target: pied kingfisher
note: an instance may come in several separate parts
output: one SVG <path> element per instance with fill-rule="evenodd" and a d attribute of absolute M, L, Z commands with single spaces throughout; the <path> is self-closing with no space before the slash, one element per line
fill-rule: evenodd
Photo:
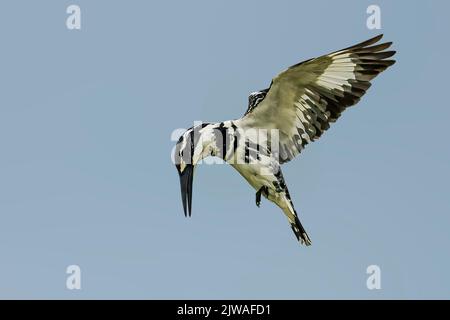
<path fill-rule="evenodd" d="M 180 138 L 175 148 L 174 161 L 180 177 L 182 200 L 185 215 L 191 216 L 193 174 L 195 166 L 205 157 L 216 156 L 233 166 L 248 182 L 256 191 L 256 204 L 259 208 L 262 195 L 280 207 L 288 219 L 297 240 L 306 245 L 310 245 L 311 241 L 298 217 L 281 171 L 281 165 L 293 159 L 309 143 L 318 139 L 341 114 L 346 108 L 357 103 L 371 85 L 370 81 L 396 61 L 387 59 L 394 55 L 396 51 L 386 51 L 393 42 L 375 44 L 383 37 L 380 35 L 362 43 L 316 58 L 293 65 L 273 78 L 269 88 L 250 94 L 247 111 L 242 118 L 218 123 L 204 123 L 188 129 Z"/>

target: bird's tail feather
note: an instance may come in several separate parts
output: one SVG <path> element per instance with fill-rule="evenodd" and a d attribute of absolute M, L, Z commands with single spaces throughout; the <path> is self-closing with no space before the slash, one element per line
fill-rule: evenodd
<path fill-rule="evenodd" d="M 277 204 L 283 211 L 287 217 L 291 225 L 291 227 L 297 239 L 300 243 L 305 245 L 309 247 L 312 243 L 307 233 L 301 223 L 299 219 L 296 211 L 290 197 L 289 192 L 286 186 L 285 191 L 285 197 L 281 198 L 281 201 L 277 203 Z"/>
<path fill-rule="evenodd" d="M 293 224 L 291 221 L 291 227 L 297 239 L 297 240 L 301 242 L 301 244 L 305 244 L 306 246 L 310 246 L 312 243 L 307 233 L 302 225 L 299 220 L 297 214 L 295 214 L 295 219 Z"/>

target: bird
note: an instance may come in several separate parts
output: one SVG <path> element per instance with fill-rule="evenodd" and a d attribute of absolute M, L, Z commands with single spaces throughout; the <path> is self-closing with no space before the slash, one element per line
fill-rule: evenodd
<path fill-rule="evenodd" d="M 193 178 L 196 167 L 204 158 L 213 156 L 232 166 L 256 191 L 255 204 L 259 207 L 263 197 L 277 205 L 285 215 L 298 242 L 307 246 L 312 244 L 311 239 L 300 221 L 281 170 L 282 165 L 294 159 L 307 145 L 316 140 L 335 122 L 348 107 L 355 105 L 371 86 L 371 81 L 378 75 L 396 62 L 391 58 L 397 51 L 388 50 L 393 42 L 378 43 L 384 35 L 381 34 L 364 42 L 321 56 L 298 63 L 286 69 L 274 77 L 267 89 L 253 92 L 249 95 L 247 109 L 242 118 L 214 123 L 209 122 L 198 124 L 186 130 L 180 137 L 175 146 L 173 160 L 179 175 L 183 209 L 186 217 L 191 216 L 192 208 Z"/>

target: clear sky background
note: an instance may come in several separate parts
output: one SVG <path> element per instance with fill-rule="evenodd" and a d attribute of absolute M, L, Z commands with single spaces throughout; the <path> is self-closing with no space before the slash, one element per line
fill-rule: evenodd
<path fill-rule="evenodd" d="M 86 1 L 9 1 L 0 4 L 0 298 L 237 298 L 298 299 L 321 298 L 450 298 L 450 194 L 449 105 L 446 98 L 449 84 L 449 1 L 375 1 L 382 9 L 382 31 L 366 29 L 366 9 L 373 1 Z M 381 32 L 395 44 L 397 64 L 377 78 L 369 92 L 358 105 L 345 113 L 319 141 L 309 145 L 300 157 L 284 166 L 284 174 L 302 221 L 312 238 L 313 247 L 299 246 L 281 210 L 265 200 L 259 210 L 255 204 L 255 192 L 229 165 L 201 166 L 195 173 L 192 219 L 183 218 L 178 176 L 170 159 L 172 130 L 191 127 L 194 120 L 221 121 L 240 117 L 246 109 L 248 93 L 268 86 L 273 76 L 289 65 L 360 42 Z M 66 27 L 66 7 L 71 4 L 81 5 L 82 30 L 70 32 Z M 78 264 L 82 271 L 82 290 L 66 290 L 66 266 Z M 366 289 L 366 267 L 373 264 L 380 266 L 382 290 Z"/>

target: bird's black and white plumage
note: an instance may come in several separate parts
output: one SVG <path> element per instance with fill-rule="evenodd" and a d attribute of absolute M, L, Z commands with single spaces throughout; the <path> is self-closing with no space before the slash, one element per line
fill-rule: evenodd
<path fill-rule="evenodd" d="M 346 108 L 357 103 L 371 85 L 370 81 L 396 61 L 390 59 L 396 51 L 387 51 L 392 43 L 375 44 L 383 37 L 381 35 L 354 46 L 296 64 L 277 75 L 272 81 L 269 88 L 250 94 L 247 111 L 241 119 L 223 122 L 203 124 L 189 129 L 180 137 L 175 150 L 175 161 L 180 177 L 184 210 L 186 215 L 191 214 L 192 194 L 192 183 L 195 166 L 204 158 L 210 156 L 220 157 L 236 169 L 256 191 L 256 203 L 258 207 L 262 196 L 278 205 L 287 217 L 298 240 L 303 244 L 310 245 L 311 241 L 299 220 L 280 168 L 281 164 L 288 162 L 301 152 L 306 145 L 320 137 L 341 114 Z"/>

